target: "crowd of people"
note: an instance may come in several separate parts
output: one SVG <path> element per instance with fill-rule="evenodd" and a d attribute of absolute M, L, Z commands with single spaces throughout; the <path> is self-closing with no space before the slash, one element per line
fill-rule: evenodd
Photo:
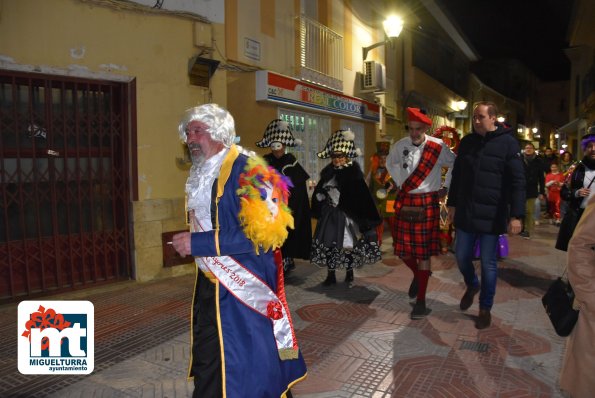
<path fill-rule="evenodd" d="M 379 261 L 385 224 L 389 228 L 394 253 L 414 274 L 407 294 L 415 299 L 410 316 L 413 321 L 425 318 L 432 310 L 425 305 L 428 282 L 432 274 L 431 257 L 441 254 L 441 204 L 448 210 L 447 222 L 453 225 L 455 256 L 465 287 L 458 307 L 465 312 L 479 293 L 479 312 L 474 325 L 478 329 L 489 328 L 496 290 L 499 242 L 505 233 L 531 238 L 543 204 L 554 223 L 561 225 L 556 247 L 580 258 L 569 264 L 569 276 L 581 308 L 579 323 L 570 340 L 562 374 L 562 387 L 577 397 L 595 387 L 594 375 L 575 360 L 580 355 L 594 357 L 591 342 L 595 337 L 593 307 L 595 187 L 595 131 L 591 131 L 582 139 L 583 159 L 576 163 L 567 151 L 558 159 L 548 147 L 540 157 L 530 142 L 522 150 L 512 128 L 497 121 L 498 109 L 493 102 L 478 102 L 473 108 L 472 131 L 453 146 L 431 134 L 432 119 L 420 108 L 407 108 L 407 135 L 396 143 L 379 142 L 367 178 L 355 158 L 361 154 L 349 129 L 332 132 L 323 150 L 317 153 L 318 158 L 331 160 L 321 171 L 311 198 L 307 192 L 308 173 L 286 148 L 299 145 L 290 124 L 277 118 L 269 123 L 256 147 L 271 149 L 263 158 L 235 144 L 234 119 L 225 109 L 211 103 L 186 110 L 177 129 L 193 158 L 186 186 L 189 232 L 179 233 L 172 238 L 173 247 L 181 256 L 194 255 L 197 268 L 191 333 L 192 339 L 190 375 L 194 378 L 194 397 L 245 396 L 292 397 L 290 388 L 306 377 L 306 366 L 297 341 L 284 291 L 284 277 L 295 268 L 294 259 L 304 259 L 328 270 L 322 286 L 330 290 L 337 282 L 337 271 L 345 270 L 345 283 L 352 287 L 357 267 Z M 482 266 L 479 277 L 472 262 L 477 256 Z M 313 234 L 311 219 L 317 219 Z M 580 374 L 580 383 L 570 378 Z"/>

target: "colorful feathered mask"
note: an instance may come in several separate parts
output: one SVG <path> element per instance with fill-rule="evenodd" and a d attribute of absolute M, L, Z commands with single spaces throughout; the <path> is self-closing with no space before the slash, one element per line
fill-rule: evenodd
<path fill-rule="evenodd" d="M 248 161 L 244 171 L 240 176 L 237 193 L 241 201 L 240 206 L 239 219 L 245 234 L 253 242 L 258 253 L 260 247 L 265 251 L 281 247 L 288 234 L 287 228 L 294 228 L 294 220 L 288 205 L 289 189 L 292 185 L 290 179 L 282 175 L 272 167 L 268 165 L 264 159 L 257 157 L 251 157 Z"/>

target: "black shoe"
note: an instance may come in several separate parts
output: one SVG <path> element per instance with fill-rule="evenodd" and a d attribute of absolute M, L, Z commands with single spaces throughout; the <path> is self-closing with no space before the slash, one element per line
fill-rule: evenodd
<path fill-rule="evenodd" d="M 418 290 L 418 283 L 415 277 L 414 277 L 411 283 L 408 291 L 408 295 L 410 298 L 414 298 L 417 296 Z"/>
<path fill-rule="evenodd" d="M 348 283 L 352 283 L 354 280 L 354 274 L 353 269 L 348 269 L 346 272 L 345 282 Z"/>
<path fill-rule="evenodd" d="M 412 320 L 417 320 L 422 319 L 431 311 L 426 308 L 425 301 L 419 300 L 417 300 L 414 306 L 410 315 L 410 316 Z"/>
<path fill-rule="evenodd" d="M 462 310 L 466 310 L 473 304 L 474 296 L 480 291 L 479 287 L 468 287 L 465 292 L 460 302 L 460 309 Z"/>
<path fill-rule="evenodd" d="M 527 231 L 523 231 L 518 235 L 526 239 L 530 239 L 530 235 Z"/>
<path fill-rule="evenodd" d="M 285 274 L 289 274 L 290 272 L 296 268 L 295 263 L 293 258 L 288 258 L 290 257 L 286 258 L 283 258 L 283 266 L 284 272 Z"/>
<path fill-rule="evenodd" d="M 491 324 L 491 317 L 490 310 L 486 309 L 481 309 L 480 308 L 478 317 L 476 321 L 475 326 L 477 329 L 484 329 L 490 326 Z"/>
<path fill-rule="evenodd" d="M 327 274 L 327 277 L 322 283 L 323 286 L 329 286 L 335 284 L 336 284 L 336 280 L 335 271 L 333 270 L 329 270 Z"/>

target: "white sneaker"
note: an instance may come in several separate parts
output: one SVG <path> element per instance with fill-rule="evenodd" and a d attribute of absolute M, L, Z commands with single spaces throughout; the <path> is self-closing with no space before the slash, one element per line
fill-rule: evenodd
<path fill-rule="evenodd" d="M 534 225 L 538 226 L 540 223 L 540 222 L 536 220 L 534 223 Z"/>

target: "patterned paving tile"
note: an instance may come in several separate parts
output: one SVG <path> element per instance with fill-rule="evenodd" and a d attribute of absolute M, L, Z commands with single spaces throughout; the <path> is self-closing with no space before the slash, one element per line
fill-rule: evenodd
<path fill-rule="evenodd" d="M 378 339 L 372 339 L 360 338 L 358 339 L 349 339 L 336 346 L 331 349 L 331 352 L 343 355 L 367 359 L 374 357 L 384 357 L 390 354 L 390 350 L 392 345 L 390 341 Z"/>
<path fill-rule="evenodd" d="M 474 328 L 478 301 L 466 312 L 459 311 L 458 305 L 465 288 L 452 253 L 432 259 L 434 267 L 428 291 L 428 305 L 433 312 L 422 321 L 409 320 L 411 301 L 407 295 L 412 273 L 400 260 L 389 254 L 379 263 L 356 270 L 356 285 L 351 290 L 343 282 L 326 289 L 320 285 L 327 271 L 299 260 L 295 271 L 288 276 L 286 290 L 300 347 L 308 365 L 308 379 L 292 388 L 295 398 L 366 397 L 388 398 L 399 397 L 561 397 L 556 385 L 565 340 L 555 335 L 540 303 L 540 297 L 550 280 L 558 274 L 563 257 L 554 248 L 547 226 L 537 230 L 536 238 L 529 241 L 510 237 L 511 256 L 499 264 L 501 270 L 491 328 L 480 331 Z M 90 377 L 34 377 L 20 375 L 16 370 L 16 313 L 13 308 L 0 307 L 0 396 L 9 396 L 17 390 L 29 397 L 35 391 L 39 397 L 51 394 L 56 397 L 162 397 L 187 396 L 193 387 L 185 379 L 189 349 L 188 314 L 193 285 L 192 276 L 147 284 L 129 283 L 123 287 L 80 296 L 95 302 L 97 319 L 96 370 Z M 546 238 L 539 240 L 539 231 L 545 231 Z M 478 347 L 486 347 L 486 352 L 477 352 Z M 390 252 L 389 244 L 382 248 Z"/>
<path fill-rule="evenodd" d="M 95 369 L 93 374 L 98 373 L 145 351 L 147 347 L 160 344 L 179 334 L 179 330 L 188 330 L 189 304 L 192 296 L 193 278 L 179 277 L 175 282 L 159 281 L 140 284 L 131 282 L 121 283 L 111 287 L 88 291 L 85 296 L 80 292 L 61 294 L 50 299 L 67 299 L 81 298 L 92 301 L 95 307 L 96 324 L 95 345 Z M 2 380 L 11 380 L 3 386 L 0 384 L 0 396 L 44 396 L 60 390 L 89 376 L 57 376 L 19 375 L 16 364 L 17 358 L 15 349 L 14 354 L 9 352 L 2 356 L 10 365 L 3 374 Z M 16 348 L 16 304 L 6 306 L 0 313 L 5 324 L 13 328 L 10 334 L 0 335 L 0 345 L 9 345 Z"/>

